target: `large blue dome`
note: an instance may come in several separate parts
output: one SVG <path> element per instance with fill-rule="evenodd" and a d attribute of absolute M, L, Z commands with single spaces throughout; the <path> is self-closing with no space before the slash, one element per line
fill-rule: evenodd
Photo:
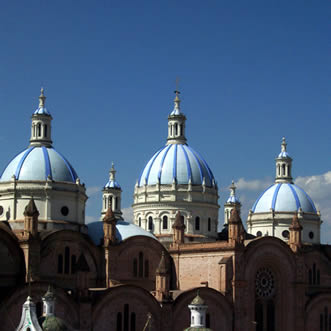
<path fill-rule="evenodd" d="M 317 212 L 314 204 L 312 200 L 305 191 L 296 185 L 291 183 L 276 183 L 269 187 L 268 187 L 256 201 L 252 209 L 253 213 L 259 213 L 270 212 L 270 209 L 272 209 L 276 212 L 294 212 L 301 208 L 303 212 L 311 213 L 315 213 Z"/>
<path fill-rule="evenodd" d="M 7 166 L 1 176 L 1 182 L 10 181 L 14 174 L 17 180 L 46 180 L 48 177 L 54 181 L 75 182 L 78 176 L 73 168 L 67 160 L 58 152 L 53 147 L 37 146 L 32 146 L 18 154 Z"/>
<path fill-rule="evenodd" d="M 122 241 L 131 237 L 136 236 L 146 236 L 157 240 L 155 236 L 151 233 L 146 231 L 138 226 L 128 222 L 122 220 L 118 220 L 116 224 L 116 236 L 117 240 Z M 91 223 L 87 224 L 88 228 L 88 233 L 91 238 L 96 245 L 99 245 L 101 240 L 104 236 L 103 229 L 103 221 L 96 221 Z"/>
<path fill-rule="evenodd" d="M 192 185 L 201 185 L 204 181 L 206 186 L 210 187 L 215 186 L 215 180 L 212 172 L 204 159 L 199 154 L 186 144 L 169 144 L 157 151 L 149 161 L 145 167 L 139 179 L 138 184 L 139 186 L 148 185 L 154 185 L 158 183 L 163 184 L 172 184 L 175 179 L 177 184 L 188 184 L 190 181 Z"/>

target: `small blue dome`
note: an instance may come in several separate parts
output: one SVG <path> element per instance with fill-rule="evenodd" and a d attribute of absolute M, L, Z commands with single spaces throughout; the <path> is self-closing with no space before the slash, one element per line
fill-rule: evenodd
<path fill-rule="evenodd" d="M 131 223 L 124 221 L 117 221 L 116 228 L 116 236 L 117 240 L 122 241 L 128 238 L 135 236 L 146 236 L 157 240 L 155 236 L 152 233 L 148 232 L 141 228 Z M 100 245 L 100 240 L 104 238 L 103 227 L 103 221 L 98 221 L 87 224 L 88 228 L 88 233 L 91 238 L 96 245 Z"/>
<path fill-rule="evenodd" d="M 121 189 L 120 185 L 119 184 L 116 180 L 110 180 L 105 184 L 104 188 L 112 188 Z"/>
<path fill-rule="evenodd" d="M 139 186 L 148 185 L 154 185 L 158 183 L 163 184 L 172 184 L 175 179 L 178 184 L 187 184 L 191 181 L 191 185 L 201 185 L 205 179 L 205 185 L 209 187 L 215 186 L 215 180 L 211 170 L 204 159 L 199 154 L 186 144 L 169 144 L 162 148 L 157 152 L 154 155 L 146 165 L 139 179 L 138 184 Z"/>
<path fill-rule="evenodd" d="M 240 203 L 240 201 L 238 197 L 230 195 L 230 196 L 227 201 L 227 203 Z"/>
<path fill-rule="evenodd" d="M 45 107 L 39 107 L 39 108 L 35 110 L 34 115 L 46 115 L 50 116 L 50 114 Z"/>
<path fill-rule="evenodd" d="M 256 201 L 252 209 L 253 213 L 259 213 L 270 212 L 270 208 L 277 212 L 294 212 L 301 208 L 303 212 L 313 213 L 317 212 L 314 204 L 312 200 L 305 191 L 296 185 L 291 183 L 276 183 L 269 187 L 268 187 Z"/>
<path fill-rule="evenodd" d="M 278 158 L 290 158 L 289 154 L 285 151 L 282 151 L 278 156 Z"/>
<path fill-rule="evenodd" d="M 58 152 L 53 147 L 37 146 L 32 146 L 17 155 L 7 166 L 1 176 L 1 182 L 10 181 L 14 174 L 17 180 L 46 180 L 49 176 L 52 180 L 56 181 L 75 182 L 78 176 L 73 168 L 67 160 Z"/>

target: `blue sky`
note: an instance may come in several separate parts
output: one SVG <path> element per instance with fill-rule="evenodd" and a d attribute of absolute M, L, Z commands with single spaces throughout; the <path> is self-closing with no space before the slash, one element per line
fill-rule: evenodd
<path fill-rule="evenodd" d="M 143 1 L 32 1 L 27 2 L 11 1 L 0 5 L 0 104 L 2 119 L 0 138 L 1 155 L 0 167 L 4 168 L 8 161 L 28 144 L 30 129 L 30 116 L 37 106 L 40 86 L 44 86 L 47 97 L 47 107 L 53 116 L 53 145 L 68 158 L 87 187 L 90 197 L 87 207 L 88 219 L 98 219 L 101 205 L 100 190 L 107 180 L 111 161 L 115 162 L 117 177 L 123 189 L 123 208 L 130 208 L 134 184 L 145 164 L 156 150 L 165 143 L 167 132 L 167 117 L 172 108 L 176 77 L 179 77 L 183 111 L 187 117 L 187 142 L 203 155 L 212 169 L 221 189 L 219 202 L 222 206 L 228 195 L 226 188 L 234 178 L 239 184 L 238 193 L 243 203 L 243 219 L 263 188 L 274 179 L 274 158 L 279 153 L 281 137 L 286 135 L 290 155 L 294 158 L 293 174 L 320 208 L 324 222 L 323 242 L 331 242 L 331 181 L 330 148 L 331 139 L 330 120 L 330 18 L 331 6 L 329 1 Z"/>

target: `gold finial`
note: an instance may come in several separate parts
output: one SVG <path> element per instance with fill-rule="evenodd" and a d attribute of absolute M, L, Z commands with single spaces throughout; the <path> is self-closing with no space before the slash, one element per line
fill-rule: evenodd
<path fill-rule="evenodd" d="M 45 107 L 45 103 L 46 97 L 44 95 L 44 89 L 42 86 L 41 91 L 41 93 L 39 97 L 39 108 L 43 108 Z"/>

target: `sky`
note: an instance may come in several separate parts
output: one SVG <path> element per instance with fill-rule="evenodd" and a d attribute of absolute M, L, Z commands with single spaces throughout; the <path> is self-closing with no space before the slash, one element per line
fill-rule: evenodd
<path fill-rule="evenodd" d="M 172 109 L 177 77 L 182 101 L 182 112 L 187 116 L 186 131 L 189 145 L 202 154 L 212 170 L 219 186 L 220 224 L 223 223 L 223 205 L 229 194 L 228 188 L 233 178 L 237 183 L 244 221 L 257 196 L 274 180 L 274 160 L 280 150 L 281 137 L 285 136 L 288 143 L 288 151 L 293 159 L 293 173 L 296 183 L 306 190 L 321 211 L 323 221 L 322 230 L 322 241 L 331 243 L 331 203 L 330 57 L 331 5 L 329 1 L 256 1 L 189 0 L 145 1 L 30 1 L 24 3 L 14 0 L 0 4 L 0 98 L 1 120 L 0 143 L 1 152 L 0 169 L 4 169 L 8 162 L 29 144 L 31 115 L 37 107 L 40 87 L 44 87 L 47 98 L 46 106 L 53 116 L 53 146 L 67 157 L 86 186 L 89 197 L 86 214 L 88 221 L 100 219 L 101 191 L 108 179 L 108 173 L 112 160 L 117 170 L 117 178 L 122 188 L 122 205 L 126 218 L 130 219 L 131 208 L 134 185 L 144 167 L 155 151 L 164 145 L 167 137 L 167 117 Z"/>

